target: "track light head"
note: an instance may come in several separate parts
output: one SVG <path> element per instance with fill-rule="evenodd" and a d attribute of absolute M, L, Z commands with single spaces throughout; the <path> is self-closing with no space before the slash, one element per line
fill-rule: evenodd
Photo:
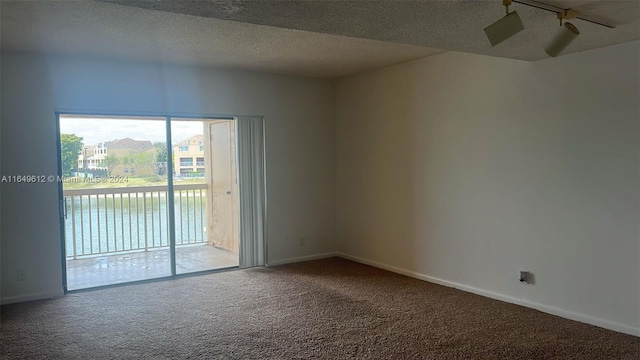
<path fill-rule="evenodd" d="M 492 46 L 494 46 L 522 31 L 524 28 L 522 21 L 516 11 L 514 11 L 509 13 L 505 16 L 487 27 L 484 30 Z"/>
<path fill-rule="evenodd" d="M 544 48 L 545 52 L 551 57 L 555 57 L 559 55 L 571 42 L 577 38 L 580 33 L 578 29 L 572 24 L 568 22 L 565 22 L 556 33 L 552 40 Z"/>

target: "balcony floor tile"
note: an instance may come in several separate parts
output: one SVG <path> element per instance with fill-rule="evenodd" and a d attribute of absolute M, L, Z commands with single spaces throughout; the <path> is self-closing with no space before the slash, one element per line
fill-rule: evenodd
<path fill-rule="evenodd" d="M 170 276 L 170 254 L 168 249 L 140 252 L 108 255 L 74 260 L 67 260 L 67 290 L 75 290 L 134 281 L 151 279 L 161 277 Z M 186 246 L 176 248 L 176 270 L 179 274 L 238 266 L 239 262 L 238 255 L 226 250 L 206 245 Z"/>

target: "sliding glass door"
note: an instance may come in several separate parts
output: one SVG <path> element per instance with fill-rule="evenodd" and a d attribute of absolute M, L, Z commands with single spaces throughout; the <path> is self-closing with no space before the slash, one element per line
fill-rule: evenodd
<path fill-rule="evenodd" d="M 235 150 L 235 129 L 233 120 L 213 119 L 186 119 L 172 118 L 171 127 L 174 171 L 173 186 L 175 205 L 176 272 L 179 274 L 239 265 L 238 247 L 238 195 Z"/>
<path fill-rule="evenodd" d="M 235 151 L 235 129 L 233 120 L 171 118 L 159 117 L 113 117 L 63 114 L 59 116 L 61 178 L 61 200 L 67 291 L 170 276 L 186 273 L 238 266 L 238 190 Z"/>

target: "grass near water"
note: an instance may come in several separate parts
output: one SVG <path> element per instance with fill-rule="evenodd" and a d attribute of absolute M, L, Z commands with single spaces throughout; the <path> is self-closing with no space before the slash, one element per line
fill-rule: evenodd
<path fill-rule="evenodd" d="M 162 177 L 152 176 L 154 177 L 121 177 L 116 176 L 108 178 L 94 179 L 68 178 L 68 181 L 63 182 L 63 190 L 80 189 L 105 188 L 130 187 L 155 186 L 160 186 L 167 185 L 167 179 Z M 185 184 L 197 184 L 205 182 L 204 178 L 185 178 L 183 179 L 174 179 L 174 185 Z"/>

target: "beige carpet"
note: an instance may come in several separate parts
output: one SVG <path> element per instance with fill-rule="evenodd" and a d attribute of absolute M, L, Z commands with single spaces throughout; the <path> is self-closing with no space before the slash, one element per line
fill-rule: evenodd
<path fill-rule="evenodd" d="M 336 258 L 270 268 L 249 269 L 75 294 L 56 299 L 3 306 L 1 311 L 0 356 L 4 359 L 122 359 L 129 358 L 174 359 L 350 359 L 635 359 L 640 359 L 640 338 L 614 332 L 456 290 L 431 284 L 345 260 Z"/>

